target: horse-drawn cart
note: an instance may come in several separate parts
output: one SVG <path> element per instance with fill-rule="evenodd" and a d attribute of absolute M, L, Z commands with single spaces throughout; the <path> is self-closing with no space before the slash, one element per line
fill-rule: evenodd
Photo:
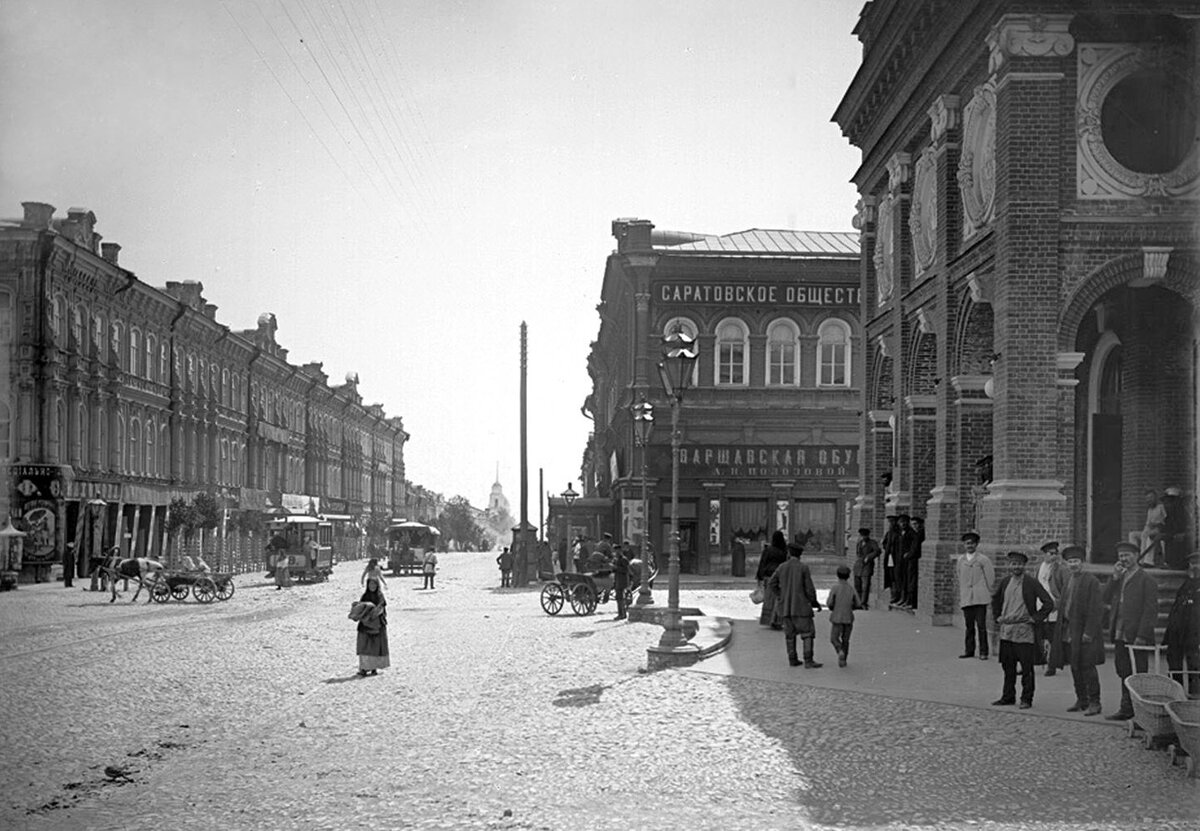
<path fill-rule="evenodd" d="M 172 599 L 185 601 L 190 593 L 200 603 L 211 603 L 215 600 L 226 601 L 234 595 L 235 588 L 232 573 L 216 573 L 199 570 L 186 570 L 182 571 L 164 571 L 150 586 L 151 597 L 155 602 L 164 603 Z"/>
<path fill-rule="evenodd" d="M 605 570 L 592 573 L 570 572 L 539 572 L 539 579 L 544 583 L 540 596 L 540 600 L 544 613 L 557 616 L 568 603 L 576 616 L 592 615 L 598 605 L 606 603 L 615 595 L 613 572 Z M 630 568 L 629 583 L 624 590 L 626 609 L 630 606 L 641 581 L 640 572 L 641 560 L 633 560 Z M 652 582 L 658 572 L 652 559 L 650 578 Z"/>

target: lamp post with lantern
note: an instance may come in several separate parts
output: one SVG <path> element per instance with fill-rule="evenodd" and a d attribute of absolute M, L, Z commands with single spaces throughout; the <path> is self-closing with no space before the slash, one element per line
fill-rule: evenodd
<path fill-rule="evenodd" d="M 695 347 L 695 337 L 678 329 L 664 338 L 664 356 L 657 368 L 671 407 L 671 445 L 672 459 L 671 514 L 668 583 L 668 607 L 663 619 L 664 630 L 657 648 L 650 647 L 650 660 L 652 665 L 663 666 L 694 661 L 695 656 L 680 650 L 686 643 L 682 628 L 679 599 L 680 567 L 680 547 L 678 514 L 679 452 L 682 438 L 679 428 L 679 414 L 685 390 L 691 384 L 698 352 Z"/>
<path fill-rule="evenodd" d="M 567 489 L 560 495 L 567 507 L 566 526 L 564 533 L 566 540 L 566 549 L 568 562 L 563 571 L 569 571 L 570 567 L 574 565 L 572 561 L 572 541 L 570 538 L 570 530 L 571 510 L 575 500 L 579 497 L 579 493 L 574 491 L 571 483 L 568 483 Z"/>
<path fill-rule="evenodd" d="M 641 606 L 650 605 L 654 603 L 650 586 L 651 569 L 648 564 L 646 538 L 648 531 L 649 520 L 646 489 L 648 442 L 654 426 L 653 415 L 653 405 L 643 399 L 632 406 L 636 445 L 641 449 L 641 534 L 639 542 L 639 556 L 641 563 L 641 583 L 635 605 Z"/>

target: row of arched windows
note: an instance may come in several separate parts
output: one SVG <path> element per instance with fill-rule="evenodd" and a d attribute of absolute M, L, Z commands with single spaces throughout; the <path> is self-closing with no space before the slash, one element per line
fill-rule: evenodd
<path fill-rule="evenodd" d="M 761 378 L 751 378 L 750 327 L 738 317 L 722 319 L 714 328 L 711 385 L 716 386 L 750 386 L 760 384 L 770 387 L 799 386 L 802 378 L 801 368 L 807 359 L 813 362 L 813 377 L 818 387 L 849 387 L 851 382 L 851 359 L 852 331 L 849 323 L 837 318 L 827 318 L 818 325 L 815 351 L 810 355 L 804 355 L 799 325 L 789 318 L 779 318 L 767 324 Z M 663 330 L 664 337 L 679 330 L 695 339 L 701 335 L 697 325 L 688 317 L 675 317 L 668 321 Z M 698 363 L 693 383 L 704 384 L 707 380 L 700 377 L 700 367 Z"/>

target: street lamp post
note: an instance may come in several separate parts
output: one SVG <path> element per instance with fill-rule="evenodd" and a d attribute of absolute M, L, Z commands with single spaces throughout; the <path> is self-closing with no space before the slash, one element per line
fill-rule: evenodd
<path fill-rule="evenodd" d="M 692 380 L 693 370 L 698 354 L 695 348 L 695 337 L 677 330 L 664 338 L 664 359 L 657 367 L 671 407 L 671 441 L 672 463 L 670 547 L 668 582 L 668 608 L 664 620 L 664 630 L 659 643 L 659 650 L 674 650 L 686 643 L 682 628 L 679 600 L 680 562 L 680 549 L 678 511 L 679 455 L 682 438 L 679 429 L 679 412 L 685 390 Z"/>
<path fill-rule="evenodd" d="M 571 565 L 571 552 L 572 542 L 570 538 L 570 528 L 571 510 L 573 505 L 579 494 L 573 490 L 572 484 L 568 482 L 568 488 L 560 495 L 567 507 L 566 527 L 564 533 L 566 541 L 566 552 L 568 560 L 568 565 Z M 569 568 L 564 567 L 563 571 L 569 571 Z"/>
<path fill-rule="evenodd" d="M 648 563 L 646 543 L 649 521 L 646 490 L 648 442 L 653 429 L 653 405 L 643 399 L 632 407 L 636 443 L 641 449 L 641 510 L 642 524 L 639 545 L 639 557 L 641 561 L 641 583 L 635 605 L 641 606 L 654 604 L 650 584 L 651 570 Z"/>

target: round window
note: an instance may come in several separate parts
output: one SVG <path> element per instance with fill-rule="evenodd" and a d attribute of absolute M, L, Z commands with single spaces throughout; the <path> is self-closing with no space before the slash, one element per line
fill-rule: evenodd
<path fill-rule="evenodd" d="M 1196 113 L 1189 83 L 1185 79 L 1159 71 L 1143 71 L 1132 74 L 1115 84 L 1104 99 L 1101 109 L 1101 131 L 1104 143 L 1113 158 L 1128 170 L 1144 174 L 1166 174 L 1176 169 L 1191 150 L 1196 138 Z"/>

